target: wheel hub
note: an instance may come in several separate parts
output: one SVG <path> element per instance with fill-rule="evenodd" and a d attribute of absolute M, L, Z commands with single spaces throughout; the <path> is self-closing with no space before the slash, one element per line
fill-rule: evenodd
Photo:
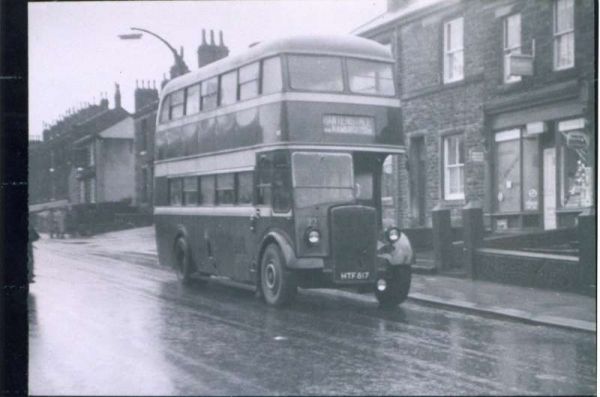
<path fill-rule="evenodd" d="M 274 290 L 276 289 L 277 277 L 275 266 L 271 263 L 268 263 L 265 269 L 265 280 L 266 284 L 269 289 Z"/>

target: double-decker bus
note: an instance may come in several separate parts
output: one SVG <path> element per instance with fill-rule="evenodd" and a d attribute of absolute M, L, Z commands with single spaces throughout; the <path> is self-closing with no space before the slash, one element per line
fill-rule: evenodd
<path fill-rule="evenodd" d="M 406 236 L 397 227 L 382 222 L 382 166 L 389 157 L 405 153 L 399 120 L 400 102 L 395 90 L 392 56 L 387 48 L 370 40 L 349 36 L 304 36 L 279 39 L 254 45 L 242 54 L 226 58 L 170 81 L 162 91 L 157 119 L 155 175 L 155 228 L 160 263 L 174 268 L 181 281 L 186 284 L 191 278 L 203 280 L 211 276 L 221 276 L 255 287 L 269 305 L 281 306 L 291 301 L 299 288 L 354 288 L 373 291 L 382 306 L 395 306 L 406 298 L 410 286 L 413 252 Z"/>

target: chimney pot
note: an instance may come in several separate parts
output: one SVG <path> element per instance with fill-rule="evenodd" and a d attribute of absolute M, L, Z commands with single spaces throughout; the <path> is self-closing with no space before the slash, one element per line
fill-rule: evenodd
<path fill-rule="evenodd" d="M 214 36 L 214 32 L 211 28 L 210 33 L 210 45 L 213 46 L 215 45 Z"/>
<path fill-rule="evenodd" d="M 223 34 L 222 30 L 219 30 L 219 46 L 222 47 L 224 46 Z"/>
<path fill-rule="evenodd" d="M 202 29 L 202 45 L 206 45 L 207 44 L 206 41 L 206 33 L 205 29 Z"/>

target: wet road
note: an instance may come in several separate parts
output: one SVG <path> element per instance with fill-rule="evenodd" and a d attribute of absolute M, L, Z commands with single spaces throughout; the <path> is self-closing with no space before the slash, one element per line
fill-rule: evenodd
<path fill-rule="evenodd" d="M 273 309 L 256 300 L 252 292 L 228 287 L 218 282 L 180 287 L 171 271 L 157 267 L 152 254 L 118 251 L 118 242 L 99 244 L 43 240 L 36 243 L 36 283 L 30 287 L 30 394 L 376 394 L 590 394 L 596 391 L 596 336 L 583 333 L 492 319 L 408 303 L 391 312 L 379 311 L 375 304 L 313 291 L 302 291 L 294 305 L 284 310 Z"/>

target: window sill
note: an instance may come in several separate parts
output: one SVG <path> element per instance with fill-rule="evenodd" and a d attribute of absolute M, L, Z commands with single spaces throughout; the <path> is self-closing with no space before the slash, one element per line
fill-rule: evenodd
<path fill-rule="evenodd" d="M 587 208 L 585 207 L 569 207 L 567 208 L 557 208 L 555 211 L 560 214 L 561 213 L 575 213 L 584 211 Z"/>
<path fill-rule="evenodd" d="M 460 205 L 465 203 L 465 201 L 464 197 L 460 198 L 456 197 L 458 198 L 450 197 L 452 198 L 444 198 L 443 200 L 445 204 L 450 205 Z"/>

